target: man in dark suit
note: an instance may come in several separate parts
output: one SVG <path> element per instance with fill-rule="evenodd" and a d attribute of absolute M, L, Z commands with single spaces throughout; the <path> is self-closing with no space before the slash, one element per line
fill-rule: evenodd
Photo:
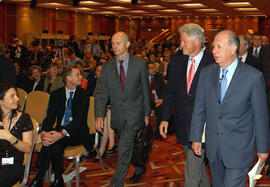
<path fill-rule="evenodd" d="M 237 52 L 239 48 L 239 40 L 237 35 L 233 31 L 225 30 L 218 33 L 215 38 L 213 44 L 213 53 L 216 63 L 204 68 L 201 73 L 198 84 L 194 109 L 190 133 L 190 141 L 193 142 L 192 147 L 195 154 L 201 156 L 201 140 L 204 127 L 204 123 L 206 123 L 205 134 L 205 140 L 206 154 L 210 164 L 213 187 L 221 187 L 230 186 L 244 187 L 246 182 L 246 177 L 249 167 L 253 164 L 255 148 L 260 161 L 260 165 L 264 163 L 268 155 L 269 141 L 269 126 L 264 81 L 262 73 L 255 69 L 239 61 L 237 57 Z"/>
<path fill-rule="evenodd" d="M 185 170 L 185 187 L 209 187 L 210 185 L 209 179 L 205 169 L 204 158 L 204 154 L 200 157 L 195 156 L 191 149 L 191 145 L 188 140 L 191 123 L 191 118 L 192 116 L 198 79 L 201 69 L 206 66 L 214 62 L 214 60 L 210 52 L 203 49 L 204 39 L 204 31 L 199 25 L 190 23 L 191 24 L 186 24 L 179 29 L 181 42 L 180 46 L 182 50 L 183 54 L 178 56 L 171 61 L 169 78 L 165 90 L 165 95 L 163 101 L 163 110 L 162 121 L 160 125 L 160 134 L 166 139 L 168 124 L 173 108 L 175 109 L 175 127 L 176 133 L 179 143 L 181 143 L 184 149 L 186 157 Z"/>
<path fill-rule="evenodd" d="M 7 59 L 4 57 L 4 53 L 3 53 L 0 48 L 0 82 L 4 82 L 14 84 L 15 86 L 16 82 L 16 73 L 14 65 Z"/>
<path fill-rule="evenodd" d="M 165 83 L 163 78 L 162 75 L 157 73 L 156 70 L 156 66 L 154 62 L 152 63 L 148 63 L 148 71 L 150 86 L 151 104 L 151 109 L 155 111 L 155 115 L 156 119 L 155 124 L 155 138 L 159 141 L 161 141 L 161 139 L 159 131 L 159 127 L 161 120 L 161 108 L 163 100 Z"/>
<path fill-rule="evenodd" d="M 261 71 L 260 63 L 259 62 L 257 58 L 252 55 L 253 54 L 248 53 L 248 50 L 250 45 L 250 41 L 248 37 L 243 35 L 240 35 L 239 38 L 240 44 L 238 56 L 239 56 L 239 60 L 257 69 Z"/>
<path fill-rule="evenodd" d="M 80 87 L 82 77 L 79 68 L 72 66 L 65 69 L 63 73 L 63 80 L 65 84 L 65 87 L 60 88 L 51 93 L 46 117 L 43 122 L 42 127 L 41 137 L 43 145 L 39 154 L 37 162 L 40 168 L 37 175 L 30 185 L 32 187 L 34 186 L 41 187 L 43 182 L 43 177 L 51 162 L 54 170 L 55 176 L 54 182 L 51 186 L 59 187 L 64 185 L 62 176 L 63 170 L 63 156 L 65 147 L 72 145 L 77 145 L 82 144 L 89 152 L 93 149 L 94 139 L 89 134 L 89 129 L 87 125 L 87 116 L 89 104 L 89 98 L 85 90 Z M 57 118 L 57 126 L 53 128 L 53 124 Z"/>
<path fill-rule="evenodd" d="M 116 169 L 111 181 L 111 186 L 116 187 L 120 187 L 124 185 L 135 142 L 135 137 L 139 129 L 142 128 L 149 123 L 150 108 L 150 93 L 149 82 L 146 63 L 142 58 L 138 58 L 128 53 L 128 48 L 130 45 L 129 39 L 126 33 L 122 32 L 116 32 L 112 38 L 112 45 L 113 51 L 116 57 L 103 65 L 101 76 L 94 92 L 95 102 L 95 107 L 96 127 L 97 131 L 102 132 L 103 130 L 103 118 L 105 114 L 105 109 L 108 99 L 110 99 L 111 105 L 111 127 L 116 129 L 120 139 L 119 140 L 118 159 Z M 135 167 L 136 171 L 134 176 L 130 179 L 139 178 L 145 171 L 142 167 Z"/>

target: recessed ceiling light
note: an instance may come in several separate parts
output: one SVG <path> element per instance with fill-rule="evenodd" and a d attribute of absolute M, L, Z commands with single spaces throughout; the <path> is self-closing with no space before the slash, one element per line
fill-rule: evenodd
<path fill-rule="evenodd" d="M 166 9 L 164 10 L 158 10 L 161 12 L 170 13 L 181 12 L 181 11 L 174 9 Z"/>
<path fill-rule="evenodd" d="M 55 6 L 60 7 L 65 7 L 70 6 L 66 4 L 54 3 L 41 3 L 38 5 L 42 6 L 46 6 L 55 7 Z"/>
<path fill-rule="evenodd" d="M 89 11 L 93 11 L 94 9 L 89 8 L 85 7 L 81 7 L 79 8 L 75 8 L 78 10 Z"/>
<path fill-rule="evenodd" d="M 103 5 L 105 4 L 101 3 L 93 1 L 80 1 L 80 5 Z"/>
<path fill-rule="evenodd" d="M 204 12 L 218 12 L 218 10 L 216 9 L 195 9 L 195 11 Z"/>
<path fill-rule="evenodd" d="M 118 6 L 111 6 L 107 7 L 103 7 L 104 9 L 108 9 L 119 10 L 126 10 L 129 8 Z"/>
<path fill-rule="evenodd" d="M 163 0 L 161 1 L 168 2 L 190 2 L 192 0 Z"/>
<path fill-rule="evenodd" d="M 206 6 L 200 3 L 185 3 L 183 4 L 179 4 L 177 5 L 185 8 L 201 8 L 206 7 Z"/>
<path fill-rule="evenodd" d="M 157 5 L 142 5 L 142 7 L 152 9 L 157 9 L 164 8 L 164 7 Z"/>
<path fill-rule="evenodd" d="M 146 11 L 138 10 L 131 10 L 133 11 L 129 11 L 129 13 L 148 13 Z"/>
<path fill-rule="evenodd" d="M 228 2 L 226 3 L 222 3 L 226 6 L 231 7 L 243 7 L 250 6 L 252 5 L 248 2 Z"/>
<path fill-rule="evenodd" d="M 132 0 L 111 0 L 111 1 L 119 3 L 129 3 L 130 5 L 131 1 Z M 142 1 L 138 0 L 138 3 L 144 3 Z"/>
<path fill-rule="evenodd" d="M 258 8 L 235 8 L 235 10 L 240 11 L 258 11 Z"/>
<path fill-rule="evenodd" d="M 118 13 L 111 11 L 103 11 L 99 12 L 95 12 L 98 14 L 118 14 Z"/>
<path fill-rule="evenodd" d="M 32 0 L 11 0 L 9 1 L 18 2 L 27 2 Z"/>

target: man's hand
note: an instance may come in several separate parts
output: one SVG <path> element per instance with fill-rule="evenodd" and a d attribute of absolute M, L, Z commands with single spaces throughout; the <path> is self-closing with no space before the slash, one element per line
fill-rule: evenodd
<path fill-rule="evenodd" d="M 55 131 L 51 131 L 50 133 L 51 137 L 51 141 L 54 143 L 63 138 L 64 137 L 62 133 L 60 132 Z"/>
<path fill-rule="evenodd" d="M 95 123 L 95 127 L 97 131 L 103 133 L 103 129 L 104 125 L 103 122 L 103 118 L 99 118 L 101 117 L 97 118 L 96 117 Z"/>
<path fill-rule="evenodd" d="M 149 124 L 149 117 L 145 117 L 144 122 L 146 126 Z"/>
<path fill-rule="evenodd" d="M 163 99 L 155 99 L 154 103 L 155 101 L 155 107 L 159 107 L 163 102 Z"/>
<path fill-rule="evenodd" d="M 166 121 L 161 121 L 159 128 L 160 134 L 163 138 L 164 138 L 168 137 L 166 136 L 168 127 L 168 122 Z"/>
<path fill-rule="evenodd" d="M 194 154 L 196 154 L 197 156 L 201 156 L 202 143 L 198 142 L 194 142 L 192 143 L 192 147 Z"/>
<path fill-rule="evenodd" d="M 259 166 L 263 166 L 262 165 L 266 160 L 268 156 L 268 153 L 257 153 L 259 159 L 261 159 L 261 162 L 260 160 Z"/>
<path fill-rule="evenodd" d="M 44 146 L 48 146 L 52 144 L 50 132 L 41 132 L 41 136 L 40 134 L 42 142 L 42 143 Z"/>

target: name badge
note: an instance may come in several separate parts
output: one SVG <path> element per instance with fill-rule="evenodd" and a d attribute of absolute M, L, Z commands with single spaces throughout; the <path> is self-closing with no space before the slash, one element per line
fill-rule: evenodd
<path fill-rule="evenodd" d="M 14 157 L 11 157 L 7 158 L 2 158 L 2 165 L 13 165 L 14 163 Z"/>

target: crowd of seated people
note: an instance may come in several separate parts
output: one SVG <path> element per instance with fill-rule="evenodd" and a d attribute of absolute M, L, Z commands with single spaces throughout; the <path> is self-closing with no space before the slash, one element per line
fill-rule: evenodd
<path fill-rule="evenodd" d="M 101 44 L 93 39 L 88 38 L 84 43 L 79 37 L 72 37 L 67 41 L 63 42 L 63 46 L 47 46 L 43 49 L 39 43 L 33 43 L 29 46 L 25 46 L 15 35 L 13 43 L 1 49 L 1 63 L 4 59 L 13 65 L 15 78 L 13 83 L 18 87 L 23 89 L 27 92 L 36 91 L 43 91 L 50 94 L 65 85 L 62 78 L 63 70 L 67 67 L 74 67 L 75 64 L 80 69 L 82 77 L 86 82 L 82 81 L 81 87 L 84 88 L 89 96 L 93 96 L 94 89 L 99 77 L 98 75 L 102 68 L 102 64 L 113 58 L 113 54 L 111 46 L 110 40 L 107 40 Z M 173 39 L 169 40 L 164 39 L 159 44 L 152 44 L 145 40 L 139 39 L 136 41 L 132 41 L 131 45 L 129 49 L 129 53 L 145 59 L 149 65 L 149 80 L 151 83 L 151 77 L 158 77 L 158 82 L 154 86 L 162 84 L 162 91 L 165 86 L 168 75 L 168 67 L 171 60 L 174 56 L 180 54 L 179 41 Z M 251 58 L 255 59 L 258 69 L 264 73 L 264 77 L 269 91 L 270 87 L 270 68 L 268 68 L 270 48 L 268 37 L 255 33 L 251 39 L 246 36 L 240 36 L 241 41 L 246 43 L 242 45 L 247 45 L 247 49 L 243 50 L 241 54 L 243 57 L 247 53 Z M 108 132 L 100 150 L 101 156 L 114 153 L 116 150 L 116 143 L 114 139 L 113 130 L 108 126 Z M 162 94 L 152 86 L 151 90 L 152 98 L 152 109 L 156 111 L 156 115 L 160 115 L 160 111 L 162 103 Z M 159 134 L 159 124 L 156 123 L 155 133 L 155 137 L 158 141 L 162 140 Z M 27 152 L 29 149 L 20 149 L 14 146 L 22 152 Z M 32 129 L 29 121 L 27 132 Z M 108 107 L 107 125 L 110 116 Z M 105 149 L 108 138 L 109 136 L 109 145 Z M 270 166 L 267 173 L 270 177 Z M 268 101 L 270 104 L 270 97 L 268 92 Z M 0 82 L 6 82 L 2 80 L 0 74 Z M 29 146 L 25 142 L 25 147 Z M 244 41 L 249 39 L 249 42 Z M 158 123 L 161 121 L 157 120 Z M 24 143 L 22 139 L 22 144 Z"/>

